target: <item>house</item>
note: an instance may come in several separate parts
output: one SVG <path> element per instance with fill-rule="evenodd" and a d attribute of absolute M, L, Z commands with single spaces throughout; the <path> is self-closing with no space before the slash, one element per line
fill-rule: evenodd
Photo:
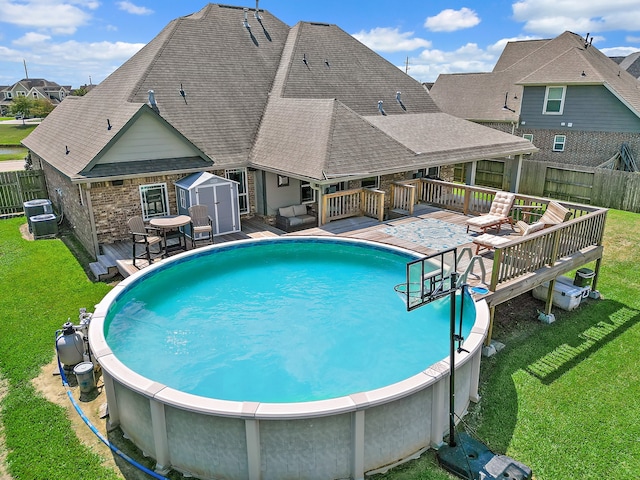
<path fill-rule="evenodd" d="M 335 25 L 302 22 L 290 27 L 266 11 L 210 3 L 197 13 L 173 20 L 147 45 L 84 97 L 69 97 L 23 141 L 34 161 L 45 173 L 50 197 L 90 253 L 97 254 L 101 245 L 129 238 L 126 219 L 139 214 L 145 219 L 177 212 L 175 182 L 194 172 L 205 171 L 238 182 L 240 214 L 274 218 L 279 207 L 305 203 L 321 217 L 324 194 L 364 186 L 388 190 L 392 182 L 436 171 L 440 166 L 498 158 L 510 164 L 510 174 L 505 176 L 507 187 L 517 188 L 515 181 L 522 157 L 537 150 L 529 141 L 443 113 L 420 84 Z"/>
<path fill-rule="evenodd" d="M 58 105 L 66 96 L 71 94 L 71 86 L 62 86 L 54 82 L 44 79 L 30 79 L 26 78 L 21 80 L 10 86 L 0 88 L 0 115 L 6 115 L 9 111 L 11 103 L 15 98 L 22 96 L 27 96 L 34 99 L 45 99 L 49 101 L 54 105 Z"/>
<path fill-rule="evenodd" d="M 609 57 L 620 66 L 620 68 L 625 70 L 637 79 L 640 78 L 640 52 L 635 52 L 623 57 Z"/>
<path fill-rule="evenodd" d="M 533 142 L 540 150 L 525 160 L 544 162 L 560 167 L 554 174 L 562 176 L 562 169 L 579 170 L 583 167 L 594 168 L 604 164 L 615 156 L 626 143 L 629 152 L 640 153 L 640 86 L 635 77 L 592 45 L 589 39 L 568 31 L 552 39 L 508 42 L 492 72 L 440 75 L 430 90 L 430 94 L 442 110 L 450 114 L 526 138 Z"/>

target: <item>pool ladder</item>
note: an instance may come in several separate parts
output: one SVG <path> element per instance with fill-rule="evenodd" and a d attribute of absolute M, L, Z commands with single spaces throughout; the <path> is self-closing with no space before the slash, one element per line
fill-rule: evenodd
<path fill-rule="evenodd" d="M 477 255 L 473 255 L 471 247 L 464 247 L 458 255 L 457 260 L 458 264 L 462 260 L 464 256 L 469 256 L 469 262 L 466 268 L 463 273 L 459 276 L 457 283 L 457 287 L 467 282 L 468 275 L 471 274 L 481 279 L 482 283 L 486 285 L 486 270 L 481 256 Z M 475 268 L 476 264 L 480 266 L 481 276 L 480 278 L 475 272 Z"/>

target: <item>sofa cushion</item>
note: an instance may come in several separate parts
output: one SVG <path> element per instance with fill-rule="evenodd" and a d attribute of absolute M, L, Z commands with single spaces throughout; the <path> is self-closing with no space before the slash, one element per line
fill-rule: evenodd
<path fill-rule="evenodd" d="M 304 224 L 302 218 L 298 217 L 290 217 L 288 218 L 289 226 L 292 227 Z"/>
<path fill-rule="evenodd" d="M 306 224 L 315 223 L 316 219 L 316 217 L 312 215 L 306 214 L 295 217 L 301 220 L 303 224 Z"/>
<path fill-rule="evenodd" d="M 279 210 L 279 215 L 285 217 L 294 217 L 295 215 L 293 206 L 289 206 L 285 207 L 280 207 Z"/>
<path fill-rule="evenodd" d="M 294 216 L 299 216 L 308 214 L 307 213 L 307 209 L 306 205 L 292 205 Z"/>

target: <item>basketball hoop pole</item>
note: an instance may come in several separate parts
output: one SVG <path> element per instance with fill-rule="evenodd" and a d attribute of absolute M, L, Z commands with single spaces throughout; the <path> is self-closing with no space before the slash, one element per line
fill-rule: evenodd
<path fill-rule="evenodd" d="M 449 447 L 456 447 L 455 436 L 455 423 L 454 419 L 455 415 L 455 358 L 456 346 L 455 348 L 456 334 L 455 330 L 456 324 L 456 303 L 457 281 L 457 274 L 454 270 L 451 275 L 450 304 L 450 374 L 449 397 Z M 462 304 L 463 299 L 461 299 Z"/>

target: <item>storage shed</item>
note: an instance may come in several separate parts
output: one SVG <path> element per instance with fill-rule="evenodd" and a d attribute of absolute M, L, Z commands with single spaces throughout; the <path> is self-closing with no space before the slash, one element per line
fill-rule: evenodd
<path fill-rule="evenodd" d="M 217 176 L 207 172 L 198 172 L 181 179 L 175 183 L 178 213 L 188 215 L 188 208 L 193 205 L 202 204 L 207 206 L 209 215 L 213 221 L 213 235 L 220 235 L 241 231 L 238 185 L 235 181 Z M 185 227 L 185 233 L 191 237 L 190 224 Z"/>

